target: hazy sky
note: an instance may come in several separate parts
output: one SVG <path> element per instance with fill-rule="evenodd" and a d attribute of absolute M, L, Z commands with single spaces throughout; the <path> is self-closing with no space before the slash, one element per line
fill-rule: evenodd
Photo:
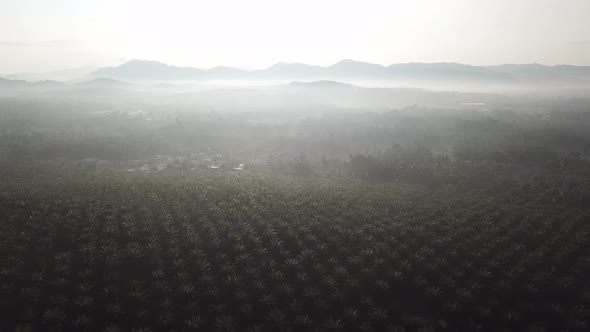
<path fill-rule="evenodd" d="M 403 62 L 459 62 L 471 64 L 530 63 L 590 65 L 590 0 L 333 0 L 200 0 L 99 0 L 0 0 L 0 73 L 38 72 L 85 66 L 110 65 L 136 58 L 187 66 L 206 67 L 225 65 L 247 68 L 263 68 L 279 61 L 328 65 L 345 58 L 384 64 Z"/>

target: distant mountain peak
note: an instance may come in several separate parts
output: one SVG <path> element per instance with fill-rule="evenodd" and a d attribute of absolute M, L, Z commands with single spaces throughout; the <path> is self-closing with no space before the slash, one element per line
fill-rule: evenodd
<path fill-rule="evenodd" d="M 347 64 L 352 64 L 357 63 L 359 62 L 351 59 L 343 59 L 333 64 L 332 66 Z"/>
<path fill-rule="evenodd" d="M 137 59 L 132 59 L 120 65 L 121 66 L 140 65 L 157 65 L 168 66 L 168 65 L 158 61 L 145 60 Z"/>
<path fill-rule="evenodd" d="M 217 67 L 213 67 L 208 70 L 236 70 L 234 69 L 240 70 L 238 69 L 233 67 L 225 66 L 215 66 Z"/>
<path fill-rule="evenodd" d="M 367 65 L 379 67 L 383 67 L 382 65 L 366 62 L 358 61 L 351 59 L 343 59 L 339 61 L 330 66 L 333 67 L 341 66 L 358 65 Z"/>
<path fill-rule="evenodd" d="M 274 64 L 269 67 L 270 68 L 277 67 L 281 67 L 285 66 L 290 65 L 290 63 L 282 62 L 278 62 Z"/>

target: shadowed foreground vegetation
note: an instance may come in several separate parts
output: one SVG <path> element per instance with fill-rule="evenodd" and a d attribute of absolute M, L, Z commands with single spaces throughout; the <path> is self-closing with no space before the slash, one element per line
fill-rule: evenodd
<path fill-rule="evenodd" d="M 378 185 L 352 181 L 294 180 L 239 174 L 218 176 L 195 173 L 189 176 L 123 176 L 7 185 L 0 193 L 0 330 L 187 330 L 244 330 L 487 331 L 583 331 L 590 320 L 590 246 L 590 212 L 582 208 L 536 201 L 512 200 L 507 196 L 462 193 L 457 189 L 430 190 L 394 185 Z"/>

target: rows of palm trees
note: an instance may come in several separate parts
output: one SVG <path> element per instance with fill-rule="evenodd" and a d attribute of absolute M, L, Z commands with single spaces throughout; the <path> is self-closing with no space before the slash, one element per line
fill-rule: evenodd
<path fill-rule="evenodd" d="M 584 277 L 590 273 L 590 261 L 588 212 L 552 206 L 518 206 L 462 196 L 455 198 L 415 190 L 355 184 L 310 183 L 276 179 L 207 177 L 194 179 L 141 179 L 14 187 L 0 193 L 0 249 L 7 254 L 0 257 L 0 325 L 3 329 L 38 330 L 234 330 L 323 330 L 408 331 L 517 330 L 524 331 L 585 330 L 590 316 L 590 286 Z"/>

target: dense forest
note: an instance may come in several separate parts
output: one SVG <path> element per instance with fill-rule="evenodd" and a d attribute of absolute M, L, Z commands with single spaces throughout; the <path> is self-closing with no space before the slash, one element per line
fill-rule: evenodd
<path fill-rule="evenodd" d="M 590 248 L 590 112 L 581 101 L 524 98 L 528 103 L 493 105 L 472 104 L 449 107 L 412 106 L 389 109 L 298 106 L 272 111 L 222 111 L 206 108 L 191 111 L 175 105 L 136 104 L 127 108 L 84 99 L 40 100 L 13 97 L 0 100 L 0 330 L 37 331 L 85 330 L 94 331 L 297 331 L 586 331 L 590 320 Z"/>
<path fill-rule="evenodd" d="M 590 288 L 586 276 L 590 273 L 589 224 L 590 210 L 554 202 L 511 200 L 509 194 L 476 195 L 447 190 L 434 191 L 405 185 L 382 185 L 324 179 L 314 181 L 240 174 L 231 176 L 198 172 L 194 175 L 149 176 L 142 174 L 5 186 L 0 194 L 1 295 L 0 318 L 4 330 L 220 330 L 224 331 L 273 330 L 455 331 L 459 330 L 580 331 L 587 329 Z"/>

